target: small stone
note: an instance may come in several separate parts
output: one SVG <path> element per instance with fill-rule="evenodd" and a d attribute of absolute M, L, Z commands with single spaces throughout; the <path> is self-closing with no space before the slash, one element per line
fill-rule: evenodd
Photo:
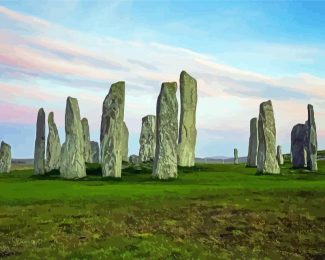
<path fill-rule="evenodd" d="M 36 128 L 36 138 L 35 142 L 34 159 L 34 174 L 37 175 L 43 175 L 45 172 L 45 113 L 42 107 L 38 112 Z"/>
<path fill-rule="evenodd" d="M 234 150 L 234 164 L 237 165 L 239 164 L 238 154 L 238 150 L 236 147 Z"/>
<path fill-rule="evenodd" d="M 307 154 L 307 144 L 308 126 L 305 124 L 296 124 L 293 128 L 291 132 L 291 148 L 292 162 L 293 168 L 297 168 L 297 169 L 306 167 L 307 165 L 307 158 L 306 160 Z"/>
<path fill-rule="evenodd" d="M 148 115 L 142 118 L 142 124 L 140 137 L 139 142 L 140 144 L 139 157 L 142 163 L 143 162 L 153 161 L 154 157 L 155 157 L 156 137 L 156 117 L 153 115 Z"/>
<path fill-rule="evenodd" d="M 11 167 L 11 159 L 12 161 L 11 152 L 11 146 L 6 143 L 2 141 L 1 143 L 0 152 L 0 173 L 10 173 Z"/>
<path fill-rule="evenodd" d="M 279 165 L 283 165 L 284 164 L 284 160 L 282 152 L 282 149 L 280 145 L 278 145 L 277 148 L 277 160 Z"/>
<path fill-rule="evenodd" d="M 137 164 L 140 163 L 140 159 L 139 156 L 132 154 L 134 155 L 130 155 L 129 159 L 129 163 L 133 164 Z"/>
<path fill-rule="evenodd" d="M 158 97 L 156 111 L 156 147 L 154 163 L 153 168 L 153 177 L 161 179 L 177 178 L 177 148 L 178 126 L 178 104 L 176 96 L 177 86 L 177 82 L 170 82 L 166 83 L 163 83 L 161 89 L 160 93 Z"/>

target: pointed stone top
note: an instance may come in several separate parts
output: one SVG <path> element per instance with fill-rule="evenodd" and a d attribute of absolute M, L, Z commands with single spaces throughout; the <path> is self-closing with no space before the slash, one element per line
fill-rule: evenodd
<path fill-rule="evenodd" d="M 259 119 L 257 117 L 253 117 L 253 119 L 252 117 L 250 121 L 253 121 L 251 122 L 256 121 Z"/>
<path fill-rule="evenodd" d="M 88 119 L 84 117 L 85 118 L 81 118 L 83 119 L 81 120 L 83 124 L 88 124 Z"/>
<path fill-rule="evenodd" d="M 196 79 L 189 74 L 184 70 L 183 70 L 180 75 L 180 79 L 181 81 L 185 79 L 190 79 L 194 81 L 196 81 Z"/>
<path fill-rule="evenodd" d="M 150 118 L 154 118 L 157 116 L 153 115 L 147 115 L 143 117 L 142 120 L 143 121 Z"/>
<path fill-rule="evenodd" d="M 1 148 L 7 148 L 11 149 L 11 146 L 3 141 L 1 143 Z"/>
<path fill-rule="evenodd" d="M 48 122 L 49 124 L 53 122 L 54 122 L 54 113 L 52 112 L 50 112 L 48 116 Z"/>

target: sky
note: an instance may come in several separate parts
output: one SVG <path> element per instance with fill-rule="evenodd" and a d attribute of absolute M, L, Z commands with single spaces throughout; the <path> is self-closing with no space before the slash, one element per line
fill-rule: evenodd
<path fill-rule="evenodd" d="M 289 152 L 291 128 L 298 123 L 304 123 L 307 119 L 307 104 L 313 104 L 315 111 L 319 149 L 325 149 L 325 15 L 325 1 L 125 1 L 83 1 L 79 0 L 61 1 L 14 1 L 0 0 L 0 139 L 12 145 L 13 158 L 33 158 L 37 111 L 42 106 L 47 114 L 53 110 L 59 130 L 61 143 L 65 140 L 64 121 L 66 98 L 72 96 L 78 99 L 81 115 L 88 118 L 92 140 L 98 141 L 103 99 L 108 93 L 111 84 L 122 79 L 126 82 L 125 120 L 130 132 L 129 145 L 129 154 L 138 154 L 142 117 L 148 114 L 155 114 L 157 99 L 162 82 L 171 81 L 179 82 L 179 75 L 183 69 L 197 79 L 198 87 L 197 126 L 198 131 L 196 157 L 224 155 L 232 157 L 235 146 L 239 151 L 239 156 L 247 156 L 250 118 L 258 116 L 260 102 L 272 99 L 277 131 L 277 144 L 282 145 L 283 152 Z"/>

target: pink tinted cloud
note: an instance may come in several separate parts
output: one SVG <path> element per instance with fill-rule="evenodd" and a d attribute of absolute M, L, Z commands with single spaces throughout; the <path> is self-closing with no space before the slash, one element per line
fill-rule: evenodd
<path fill-rule="evenodd" d="M 12 104 L 4 102 L 0 103 L 0 122 L 10 123 L 21 124 L 29 124 L 32 122 L 36 122 L 37 110 L 37 109 L 26 106 L 19 105 L 17 104 Z"/>

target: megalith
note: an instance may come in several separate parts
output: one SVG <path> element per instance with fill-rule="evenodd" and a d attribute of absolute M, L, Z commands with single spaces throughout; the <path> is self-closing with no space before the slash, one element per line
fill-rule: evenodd
<path fill-rule="evenodd" d="M 284 163 L 284 158 L 282 152 L 282 148 L 279 144 L 277 147 L 277 154 L 276 158 L 277 156 L 277 161 L 279 165 L 283 165 Z"/>
<path fill-rule="evenodd" d="M 180 75 L 180 120 L 178 142 L 178 165 L 188 167 L 195 166 L 195 149 L 197 133 L 196 126 L 196 118 L 197 96 L 197 81 L 186 72 L 182 71 Z"/>
<path fill-rule="evenodd" d="M 43 175 L 45 172 L 45 113 L 43 108 L 40 108 L 38 112 L 37 118 L 36 129 L 36 137 L 35 141 L 34 158 L 34 174 L 37 175 Z"/>
<path fill-rule="evenodd" d="M 60 173 L 61 177 L 68 179 L 74 179 L 81 178 L 86 176 L 86 170 L 84 156 L 84 144 L 83 131 L 80 116 L 80 112 L 77 99 L 76 98 L 68 97 L 66 102 L 65 123 L 65 128 L 66 138 L 61 150 L 60 165 Z"/>
<path fill-rule="evenodd" d="M 238 154 L 238 150 L 236 147 L 234 150 L 234 164 L 237 165 L 239 164 Z"/>
<path fill-rule="evenodd" d="M 153 161 L 154 157 L 155 157 L 156 139 L 156 116 L 152 115 L 148 115 L 142 118 L 142 124 L 140 137 L 139 142 L 140 143 L 139 156 L 140 161 L 143 162 Z"/>
<path fill-rule="evenodd" d="M 49 130 L 47 139 L 46 156 L 46 170 L 49 171 L 57 169 L 59 169 L 60 159 L 61 149 L 61 145 L 57 127 L 55 122 L 54 119 L 54 113 L 50 112 L 48 116 L 48 128 Z"/>
<path fill-rule="evenodd" d="M 161 90 L 157 100 L 156 113 L 156 143 L 155 156 L 153 166 L 153 177 L 161 179 L 177 178 L 177 148 L 178 126 L 178 103 L 176 98 L 177 84 L 176 82 L 168 82 L 166 83 L 162 83 Z"/>
<path fill-rule="evenodd" d="M 128 162 L 129 158 L 128 157 L 128 146 L 129 136 L 129 132 L 127 126 L 125 122 L 123 122 L 122 131 L 122 161 Z"/>
<path fill-rule="evenodd" d="M 307 124 L 296 124 L 293 128 L 291 132 L 291 152 L 292 164 L 293 168 L 303 168 L 307 166 L 307 157 L 306 159 L 307 151 L 307 145 L 308 143 L 307 138 L 308 132 L 308 128 Z"/>
<path fill-rule="evenodd" d="M 280 174 L 280 168 L 276 159 L 276 129 L 273 108 L 272 103 L 270 100 L 260 104 L 258 124 L 258 133 L 259 141 L 257 161 L 257 170 L 259 173 Z"/>
<path fill-rule="evenodd" d="M 12 158 L 11 153 L 11 146 L 8 144 L 2 141 L 1 143 L 0 150 L 0 173 L 9 173 L 11 169 L 11 162 Z"/>
<path fill-rule="evenodd" d="M 99 163 L 99 146 L 98 142 L 92 141 L 91 142 L 91 163 Z"/>
<path fill-rule="evenodd" d="M 308 103 L 308 118 L 307 125 L 308 129 L 307 142 L 308 142 L 307 149 L 307 169 L 311 170 L 312 171 L 316 171 L 318 170 L 317 161 L 317 135 L 315 119 L 314 114 L 314 110 L 312 105 Z"/>
<path fill-rule="evenodd" d="M 84 145 L 84 158 L 85 162 L 91 163 L 91 148 L 90 133 L 88 119 L 86 118 L 82 118 L 81 122 L 82 126 L 83 133 Z"/>
<path fill-rule="evenodd" d="M 250 129 L 249 146 L 247 160 L 247 166 L 251 167 L 255 167 L 257 166 L 257 162 L 258 144 L 258 119 L 255 117 L 250 120 Z"/>

